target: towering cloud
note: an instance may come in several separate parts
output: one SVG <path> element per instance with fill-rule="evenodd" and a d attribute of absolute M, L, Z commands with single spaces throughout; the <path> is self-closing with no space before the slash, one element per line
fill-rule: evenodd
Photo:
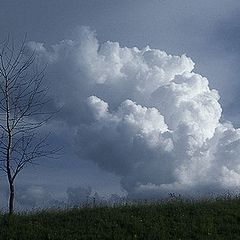
<path fill-rule="evenodd" d="M 121 177 L 121 184 L 127 192 L 129 197 L 163 196 L 171 192 L 187 194 L 204 194 L 208 192 L 231 190 L 237 191 L 240 186 L 240 129 L 235 129 L 231 123 L 225 123 L 220 121 L 222 109 L 219 103 L 218 92 L 209 88 L 207 79 L 194 72 L 194 63 L 187 55 L 173 56 L 159 50 L 148 47 L 143 49 L 122 47 L 116 42 L 106 42 L 100 45 L 96 38 L 96 34 L 87 28 L 82 28 L 75 40 L 66 40 L 47 49 L 40 43 L 30 43 L 29 47 L 37 49 L 39 56 L 50 63 L 50 75 L 54 90 L 53 94 L 56 104 L 64 107 L 59 119 L 71 128 L 74 135 L 76 151 L 80 158 L 96 162 L 100 168 L 114 173 Z"/>

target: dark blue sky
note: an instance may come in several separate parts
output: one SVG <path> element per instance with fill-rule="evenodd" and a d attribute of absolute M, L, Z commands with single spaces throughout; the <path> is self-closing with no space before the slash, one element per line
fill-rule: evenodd
<path fill-rule="evenodd" d="M 29 40 L 44 43 L 48 47 L 64 39 L 75 39 L 78 27 L 87 26 L 96 31 L 100 43 L 107 41 L 117 41 L 122 46 L 144 48 L 147 44 L 151 47 L 163 50 L 170 54 L 180 55 L 185 54 L 193 59 L 195 63 L 195 72 L 207 77 L 211 88 L 217 89 L 221 97 L 220 102 L 223 109 L 223 118 L 232 121 L 235 127 L 240 127 L 240 82 L 239 78 L 240 44 L 240 2 L 236 0 L 200 0 L 194 1 L 184 0 L 74 0 L 33 0 L 0 0 L 0 28 L 2 37 L 10 33 L 20 41 L 26 32 Z M 19 185 L 36 184 L 46 186 L 56 196 L 63 196 L 67 188 L 72 186 L 89 185 L 99 192 L 122 192 L 119 183 L 119 178 L 98 168 L 95 164 L 78 159 L 75 155 L 73 147 L 66 147 L 64 156 L 57 160 L 51 160 L 42 164 L 38 167 L 27 169 L 19 179 Z M 58 139 L 59 143 L 67 145 L 66 140 Z"/>

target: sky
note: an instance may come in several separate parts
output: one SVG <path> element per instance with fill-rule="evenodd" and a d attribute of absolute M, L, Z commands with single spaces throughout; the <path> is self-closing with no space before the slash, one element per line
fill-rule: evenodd
<path fill-rule="evenodd" d="M 53 142 L 65 147 L 61 158 L 41 161 L 39 166 L 31 166 L 24 170 L 17 180 L 18 203 L 27 206 L 34 206 L 39 202 L 50 202 L 55 200 L 73 202 L 73 194 L 81 199 L 96 192 L 100 195 L 109 196 L 113 194 L 126 195 L 133 198 L 158 197 L 166 197 L 170 191 L 191 196 L 231 190 L 237 191 L 240 183 L 240 163 L 238 157 L 240 150 L 240 133 L 237 129 L 240 125 L 239 89 L 240 31 L 239 27 L 240 9 L 240 2 L 236 0 L 209 1 L 203 0 L 192 1 L 188 0 L 55 0 L 48 1 L 12 0 L 0 0 L 0 19 L 1 39 L 9 33 L 19 42 L 27 32 L 29 48 L 36 50 L 42 60 L 47 62 L 46 79 L 51 89 L 49 94 L 54 99 L 55 107 L 61 106 L 62 110 L 48 127 L 53 133 Z M 6 187 L 3 183 L 1 196 L 6 197 Z"/>

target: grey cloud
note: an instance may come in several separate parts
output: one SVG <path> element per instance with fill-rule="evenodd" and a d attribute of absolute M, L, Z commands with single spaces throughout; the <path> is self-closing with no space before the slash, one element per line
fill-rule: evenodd
<path fill-rule="evenodd" d="M 71 129 L 74 125 L 75 147 L 79 157 L 93 161 L 103 169 L 120 176 L 122 186 L 127 192 L 129 197 L 134 196 L 166 195 L 167 191 L 188 194 L 195 192 L 204 194 L 208 189 L 237 190 L 239 186 L 240 173 L 239 169 L 240 133 L 231 124 L 220 121 L 222 109 L 219 103 L 218 91 L 210 89 L 208 79 L 194 72 L 194 63 L 187 55 L 177 56 L 169 55 L 165 52 L 147 47 L 142 49 L 122 47 L 116 42 L 109 42 L 99 43 L 94 32 L 85 27 L 80 29 L 77 39 L 63 41 L 47 49 L 40 44 L 35 44 L 39 49 L 39 54 L 50 62 L 50 74 L 54 74 L 57 68 L 64 74 L 60 78 L 52 77 L 54 89 L 53 95 L 56 103 L 64 105 L 64 114 L 59 116 L 59 120 L 67 123 Z"/>
<path fill-rule="evenodd" d="M 121 197 L 117 194 L 112 194 L 109 196 L 102 196 L 97 192 L 93 191 L 91 187 L 88 187 L 80 186 L 78 187 L 71 187 L 67 189 L 67 205 L 70 206 L 75 206 L 79 207 L 88 205 L 89 206 L 101 205 L 118 204 L 122 203 L 124 201 L 124 197 Z"/>
<path fill-rule="evenodd" d="M 64 206 L 64 203 L 53 198 L 52 194 L 50 192 L 47 188 L 45 185 L 45 187 L 41 185 L 21 185 L 17 187 L 16 196 L 16 206 L 18 210 L 29 209 L 39 209 L 51 207 L 60 207 Z"/>
<path fill-rule="evenodd" d="M 68 203 L 71 206 L 78 206 L 84 204 L 86 204 L 90 199 L 89 200 L 91 193 L 92 195 L 92 191 L 91 187 L 79 187 L 75 188 L 69 188 L 67 189 Z"/>

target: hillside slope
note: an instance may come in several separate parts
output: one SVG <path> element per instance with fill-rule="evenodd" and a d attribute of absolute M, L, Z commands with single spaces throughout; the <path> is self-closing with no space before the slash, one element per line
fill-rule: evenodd
<path fill-rule="evenodd" d="M 147 239 L 151 240 L 158 239 L 236 239 L 240 239 L 240 198 L 230 199 L 208 200 L 194 202 L 177 200 L 162 203 L 148 204 L 138 204 L 114 207 L 100 207 L 76 209 L 64 210 L 48 210 L 32 213 L 15 215 L 8 219 L 5 215 L 0 215 L 0 240 L 19 240 L 60 240 L 93 239 L 107 239 L 111 240 L 116 239 Z"/>

